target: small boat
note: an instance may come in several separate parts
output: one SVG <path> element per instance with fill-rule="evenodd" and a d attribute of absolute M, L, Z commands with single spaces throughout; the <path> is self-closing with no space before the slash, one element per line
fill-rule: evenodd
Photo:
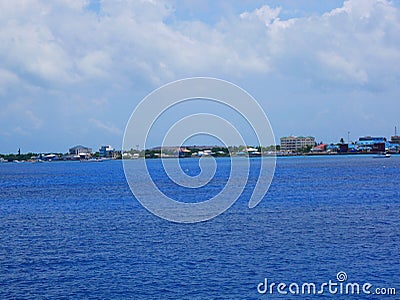
<path fill-rule="evenodd" d="M 95 158 L 92 158 L 88 159 L 81 159 L 80 162 L 100 162 L 100 160 Z"/>
<path fill-rule="evenodd" d="M 388 153 L 381 153 L 374 155 L 373 158 L 389 158 L 392 156 Z"/>
<path fill-rule="evenodd" d="M 88 159 L 82 159 L 79 161 L 84 162 L 102 162 L 107 161 L 112 159 L 110 158 L 92 158 Z"/>

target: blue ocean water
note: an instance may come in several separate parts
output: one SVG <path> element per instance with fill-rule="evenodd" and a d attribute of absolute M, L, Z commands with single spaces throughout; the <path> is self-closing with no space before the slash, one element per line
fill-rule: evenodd
<path fill-rule="evenodd" d="M 275 288 L 272 294 L 259 294 L 256 287 L 267 278 L 269 283 L 317 283 L 336 281 L 337 272 L 346 272 L 348 278 L 346 282 L 371 283 L 373 288 L 396 288 L 397 296 L 357 295 L 334 295 L 325 291 L 324 298 L 357 299 L 399 299 L 400 287 L 400 157 L 394 155 L 389 159 L 374 159 L 370 156 L 296 157 L 278 158 L 274 180 L 267 195 L 255 209 L 248 209 L 247 202 L 257 175 L 258 160 L 253 158 L 249 182 L 241 198 L 225 213 L 210 221 L 194 224 L 176 224 L 161 219 L 146 211 L 133 196 L 126 182 L 121 161 L 108 161 L 100 163 L 62 162 L 43 163 L 0 164 L 0 299 L 57 299 L 61 298 L 114 299 L 312 299 L 322 296 L 312 295 L 280 295 Z M 167 193 L 179 195 L 181 190 L 163 178 L 159 160 L 150 160 L 147 165 Z M 226 182 L 228 159 L 216 159 L 220 167 L 209 191 L 210 196 Z M 199 172 L 197 159 L 187 159 L 182 162 L 182 168 L 195 175 Z M 188 198 L 207 196 L 207 189 Z"/>

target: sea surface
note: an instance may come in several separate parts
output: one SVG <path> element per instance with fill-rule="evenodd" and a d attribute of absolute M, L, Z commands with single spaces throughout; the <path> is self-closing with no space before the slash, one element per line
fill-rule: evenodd
<path fill-rule="evenodd" d="M 317 298 L 342 299 L 400 299 L 400 156 L 393 156 L 389 159 L 375 159 L 371 156 L 278 157 L 275 175 L 268 193 L 256 208 L 249 209 L 247 204 L 256 180 L 259 158 L 252 159 L 249 182 L 242 195 L 232 207 L 220 216 L 205 222 L 193 224 L 178 224 L 163 220 L 144 209 L 133 196 L 126 181 L 121 160 L 97 163 L 65 162 L 37 163 L 0 163 L 0 299 L 312 299 Z M 214 196 L 219 188 L 223 188 L 229 174 L 229 158 L 217 159 L 218 169 L 209 189 L 190 195 L 164 178 L 159 159 L 148 161 L 152 176 L 167 194 L 201 202 L 200 197 Z M 291 295 L 288 285 L 315 283 L 318 291 L 323 283 L 333 282 L 339 285 L 338 272 L 345 272 L 348 278 L 341 283 L 371 283 L 370 293 L 374 293 L 376 288 L 396 288 L 397 296 L 379 295 L 331 293 L 325 288 L 322 295 Z M 186 159 L 180 162 L 183 169 L 196 175 L 199 171 L 198 159 Z M 271 293 L 260 294 L 258 289 L 263 290 L 265 282 L 276 283 Z M 278 283 L 285 283 L 287 295 L 280 294 L 277 290 Z"/>

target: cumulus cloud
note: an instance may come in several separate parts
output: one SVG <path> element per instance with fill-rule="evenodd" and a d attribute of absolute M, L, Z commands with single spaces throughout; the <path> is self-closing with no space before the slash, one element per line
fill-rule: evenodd
<path fill-rule="evenodd" d="M 318 50 L 317 61 L 329 71 L 355 83 L 379 85 L 385 87 L 388 79 L 392 82 L 398 80 L 398 71 L 400 67 L 400 50 L 398 46 L 400 42 L 400 36 L 394 32 L 400 29 L 400 16 L 399 9 L 395 7 L 390 3 L 386 1 L 376 1 L 369 0 L 365 1 L 346 1 L 342 8 L 336 9 L 322 16 L 320 23 L 330 29 L 326 35 L 326 42 Z"/>
<path fill-rule="evenodd" d="M 399 9 L 386 1 L 346 1 L 342 7 L 320 16 L 315 16 L 298 19 L 286 20 L 286 26 L 281 26 L 279 20 L 273 22 L 267 29 L 265 44 L 271 43 L 273 49 L 271 53 L 273 64 L 285 75 L 305 77 L 317 82 L 325 81 L 325 85 L 330 85 L 336 89 L 341 87 L 341 84 L 357 86 L 362 85 L 386 86 L 387 79 L 391 77 L 392 82 L 398 80 L 398 71 L 400 67 L 399 50 L 400 36 L 395 33 L 395 29 L 399 29 L 400 21 Z"/>
<path fill-rule="evenodd" d="M 333 72 L 337 75 L 332 77 L 364 84 L 373 78 L 370 74 L 390 67 L 392 72 L 398 67 L 399 55 L 398 43 L 399 11 L 390 2 L 369 0 L 363 1 L 346 1 L 343 6 L 323 15 L 296 19 L 280 20 L 281 7 L 270 7 L 266 5 L 252 11 L 242 13 L 229 19 L 223 19 L 214 27 L 198 21 L 166 22 L 173 14 L 173 8 L 165 1 L 103 1 L 98 15 L 86 9 L 87 3 L 80 1 L 62 1 L 55 4 L 50 3 L 32 2 L 33 11 L 29 11 L 25 1 L 19 5 L 2 3 L 3 15 L 7 15 L 8 22 L 4 22 L 1 39 L 5 42 L 2 47 L 6 65 L 11 69 L 18 67 L 23 76 L 47 82 L 75 83 L 83 80 L 124 76 L 141 76 L 154 85 L 190 73 L 213 73 L 222 76 L 234 74 L 241 76 L 254 72 L 261 73 L 284 68 L 284 73 L 303 72 L 303 68 L 297 65 L 292 68 L 284 63 L 300 60 L 311 70 Z"/>
<path fill-rule="evenodd" d="M 252 20 L 253 19 L 257 19 L 263 22 L 264 22 L 265 26 L 268 26 L 276 20 L 278 20 L 278 17 L 281 11 L 281 7 L 276 8 L 272 8 L 267 5 L 265 5 L 260 8 L 256 9 L 252 12 L 251 13 L 247 12 L 240 14 L 240 18 L 244 19 L 248 19 Z"/>
<path fill-rule="evenodd" d="M 279 7 L 264 5 L 252 10 L 244 10 L 237 14 L 221 14 L 218 21 L 209 23 L 202 20 L 178 18 L 175 12 L 174 2 L 164 1 L 102 1 L 98 10 L 89 9 L 90 1 L 69 0 L 57 1 L 23 0 L 16 3 L 11 1 L 0 1 L 0 100 L 4 108 L 16 102 L 25 104 L 27 113 L 24 119 L 15 114 L 15 122 L 0 121 L 3 128 L 16 129 L 17 133 L 30 126 L 32 130 L 39 130 L 53 122 L 72 131 L 74 114 L 94 126 L 119 137 L 130 110 L 148 92 L 166 82 L 188 76 L 217 76 L 240 83 L 243 79 L 260 83 L 259 91 L 263 86 L 263 82 L 274 81 L 286 89 L 288 83 L 294 86 L 300 81 L 305 81 L 315 90 L 322 88 L 335 92 L 355 88 L 361 88 L 372 91 L 395 90 L 398 85 L 400 71 L 400 10 L 394 3 L 384 0 L 344 1 L 343 5 L 320 15 L 311 15 L 303 17 L 289 17 L 283 4 Z M 101 104 L 96 103 L 91 99 L 103 99 Z M 97 120 L 111 120 L 107 124 Z"/>

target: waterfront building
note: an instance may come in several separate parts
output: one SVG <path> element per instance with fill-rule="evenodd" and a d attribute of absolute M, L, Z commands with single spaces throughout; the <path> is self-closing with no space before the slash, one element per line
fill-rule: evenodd
<path fill-rule="evenodd" d="M 101 148 L 99 150 L 99 156 L 102 158 L 113 158 L 115 154 L 115 149 L 110 145 L 103 145 L 105 146 L 101 146 Z"/>
<path fill-rule="evenodd" d="M 345 143 L 341 143 L 340 145 L 339 143 L 339 152 L 341 153 L 345 153 L 349 152 L 349 144 Z"/>
<path fill-rule="evenodd" d="M 326 144 L 321 144 L 319 145 L 318 145 L 312 148 L 311 151 L 312 152 L 326 152 L 327 150 L 328 145 Z"/>
<path fill-rule="evenodd" d="M 399 152 L 400 150 L 400 136 L 394 135 L 396 136 L 392 136 L 391 139 L 390 143 L 388 143 L 387 147 L 387 151 L 394 153 Z"/>
<path fill-rule="evenodd" d="M 400 145 L 400 136 L 396 135 L 391 137 L 391 142 L 392 144 L 396 144 Z"/>
<path fill-rule="evenodd" d="M 385 137 L 378 137 L 366 136 L 364 137 L 360 137 L 358 141 L 356 142 L 357 150 L 363 152 L 384 152 L 386 147 L 386 142 L 387 142 Z"/>
<path fill-rule="evenodd" d="M 336 153 L 340 151 L 340 147 L 339 145 L 331 144 L 327 146 L 326 149 L 328 153 Z"/>
<path fill-rule="evenodd" d="M 310 136 L 305 137 L 301 136 L 297 137 L 298 136 L 290 136 L 286 137 L 282 137 L 280 140 L 281 144 L 280 146 L 281 146 L 280 150 L 286 152 L 294 152 L 306 147 L 314 147 L 315 145 L 315 138 Z"/>
<path fill-rule="evenodd" d="M 91 156 L 92 149 L 91 148 L 80 145 L 78 145 L 69 149 L 69 154 L 74 158 L 87 158 Z"/>

